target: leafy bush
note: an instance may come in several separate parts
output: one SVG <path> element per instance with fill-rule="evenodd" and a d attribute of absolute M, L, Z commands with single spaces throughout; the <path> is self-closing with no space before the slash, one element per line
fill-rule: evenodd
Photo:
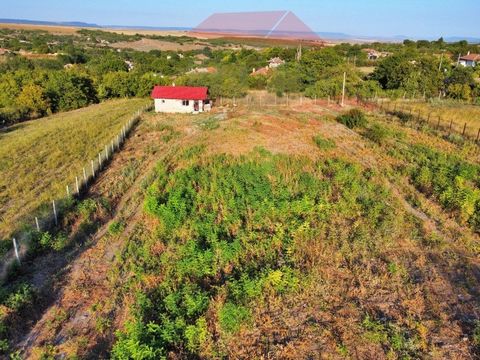
<path fill-rule="evenodd" d="M 114 221 L 109 225 L 108 229 L 108 233 L 113 236 L 120 235 L 118 234 L 122 233 L 125 227 L 125 224 L 121 222 L 115 221 Z"/>
<path fill-rule="evenodd" d="M 410 176 L 413 182 L 418 189 L 428 195 L 435 196 L 445 209 L 457 212 L 460 220 L 465 223 L 469 223 L 477 232 L 480 231 L 480 165 L 469 163 L 455 156 L 445 154 L 421 145 L 415 145 L 408 150 L 404 151 L 404 155 L 409 162 L 413 164 L 410 168 Z"/>
<path fill-rule="evenodd" d="M 372 141 L 377 143 L 379 144 L 383 144 L 387 138 L 391 136 L 390 130 L 385 127 L 379 124 L 374 124 L 366 130 L 365 136 Z"/>
<path fill-rule="evenodd" d="M 317 135 L 313 137 L 313 140 L 319 149 L 323 150 L 327 150 L 335 148 L 336 146 L 334 141 L 330 139 L 326 139 L 320 135 Z"/>
<path fill-rule="evenodd" d="M 359 109 L 352 109 L 348 111 L 348 112 L 337 117 L 337 121 L 351 129 L 359 127 L 363 127 L 367 124 L 367 120 L 365 114 Z"/>

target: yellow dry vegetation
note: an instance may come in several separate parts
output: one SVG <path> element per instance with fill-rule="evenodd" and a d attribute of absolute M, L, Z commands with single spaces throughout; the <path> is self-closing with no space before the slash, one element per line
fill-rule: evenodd
<path fill-rule="evenodd" d="M 3 130 L 0 135 L 0 239 L 5 237 L 19 226 L 26 215 L 31 215 L 43 205 L 50 204 L 51 200 L 65 196 L 67 183 L 73 191 L 75 176 L 82 174 L 82 169 L 92 159 L 96 159 L 97 155 L 112 138 L 118 134 L 122 126 L 133 116 L 134 112 L 147 104 L 146 99 L 123 99 L 108 102 L 69 112 L 57 114 L 46 118 L 21 123 Z"/>

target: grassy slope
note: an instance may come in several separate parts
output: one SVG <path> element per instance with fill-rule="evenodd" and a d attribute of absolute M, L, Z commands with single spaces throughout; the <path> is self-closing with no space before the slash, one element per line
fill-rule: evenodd
<path fill-rule="evenodd" d="M 96 157 L 99 151 L 117 134 L 124 123 L 141 107 L 145 105 L 146 100 L 123 100 L 113 101 L 66 113 L 59 114 L 45 118 L 19 124 L 0 132 L 0 220 L 0 238 L 5 237 L 19 225 L 20 219 L 52 199 L 65 196 L 67 183 L 72 190 L 76 175 L 81 175 L 83 165 L 88 165 L 88 161 Z"/>
<path fill-rule="evenodd" d="M 219 122 L 204 116 L 149 115 L 126 147 L 139 151 L 129 155 L 141 164 L 158 160 L 158 166 L 138 184 L 133 197 L 120 200 L 129 206 L 114 210 L 115 220 L 125 224 L 125 230 L 115 234 L 100 232 L 98 242 L 72 266 L 74 270 L 66 277 L 64 292 L 31 332 L 33 340 L 27 352 L 105 357 L 116 329 L 124 329 L 114 348 L 114 356 L 157 358 L 167 352 L 172 359 L 196 355 L 207 358 L 261 358 L 298 358 L 322 355 L 329 358 L 472 358 L 480 342 L 480 327 L 478 323 L 479 240 L 473 225 L 461 218 L 461 209 L 444 207 L 435 193 L 445 189 L 437 186 L 435 177 L 425 177 L 419 184 L 415 176 L 421 167 L 457 164 L 457 160 L 445 159 L 445 164 L 429 163 L 417 154 L 420 145 L 449 156 L 460 156 L 474 150 L 442 140 L 430 131 L 412 129 L 373 114 L 366 129 L 349 130 L 335 122 L 324 108 L 303 106 L 295 109 L 239 110 L 226 121 Z M 106 198 L 116 178 L 125 178 L 123 164 L 98 184 Z M 385 133 L 373 127 L 374 123 L 389 130 Z M 119 248 L 115 261 L 110 255 Z M 475 180 L 465 185 L 475 188 Z M 65 341 L 56 346 L 58 337 Z"/>

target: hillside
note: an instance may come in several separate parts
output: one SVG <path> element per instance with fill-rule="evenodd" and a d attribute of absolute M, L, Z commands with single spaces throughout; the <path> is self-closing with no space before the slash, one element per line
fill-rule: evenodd
<path fill-rule="evenodd" d="M 0 204 L 0 239 L 11 245 L 10 235 L 21 228 L 24 223 L 34 224 L 34 216 L 40 216 L 46 211 L 50 211 L 51 200 L 65 197 L 67 184 L 73 193 L 75 186 L 75 176 L 82 177 L 82 168 L 89 165 L 92 159 L 96 160 L 100 151 L 117 135 L 121 128 L 133 115 L 139 109 L 146 104 L 145 100 L 132 99 L 111 101 L 70 112 L 62 113 L 41 119 L 21 123 L 0 131 L 0 187 L 1 191 Z"/>
<path fill-rule="evenodd" d="M 93 230 L 86 243 L 68 251 L 69 264 L 58 264 L 63 252 L 53 252 L 28 265 L 35 273 L 33 280 L 27 271 L 10 286 L 31 283 L 21 299 L 22 316 L 7 301 L 4 319 L 12 346 L 28 357 L 59 356 L 134 358 L 297 358 L 323 356 L 331 358 L 449 358 L 468 359 L 478 355 L 480 328 L 478 324 L 479 236 L 480 222 L 478 218 L 480 167 L 477 161 L 478 148 L 468 143 L 451 142 L 440 132 L 370 109 L 366 124 L 352 130 L 334 120 L 342 110 L 336 106 L 303 104 L 289 107 L 238 107 L 226 117 L 209 114 L 195 116 L 146 114 L 125 145 L 66 222 L 64 231 L 75 240 L 79 229 L 88 226 Z"/>

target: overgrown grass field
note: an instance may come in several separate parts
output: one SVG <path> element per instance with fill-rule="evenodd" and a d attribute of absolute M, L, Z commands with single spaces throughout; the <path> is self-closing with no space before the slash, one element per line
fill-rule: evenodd
<path fill-rule="evenodd" d="M 47 203 L 51 205 L 51 200 L 66 196 L 66 185 L 69 184 L 73 193 L 74 190 L 75 176 L 81 176 L 83 167 L 88 165 L 90 160 L 97 158 L 99 151 L 117 135 L 124 124 L 135 112 L 148 103 L 142 99 L 128 99 L 108 102 L 82 109 L 60 114 L 37 120 L 22 123 L 3 130 L 0 135 L 0 239 L 7 237 L 12 231 L 17 229 L 26 215 L 32 214 Z"/>
<path fill-rule="evenodd" d="M 260 109 L 239 106 L 226 116 L 146 114 L 123 150 L 138 162 L 138 169 L 148 169 L 132 188 L 124 187 L 113 202 L 93 197 L 81 201 L 76 208 L 80 220 L 93 224 L 105 214 L 104 203 L 119 204 L 120 208 L 107 210 L 114 219 L 97 232 L 83 261 L 72 261 L 72 271 L 54 303 L 30 332 L 37 337 L 22 354 L 42 357 L 138 359 L 312 358 L 465 359 L 478 357 L 480 342 L 479 293 L 480 169 L 478 160 L 464 156 L 474 144 L 452 142 L 441 133 L 393 119 L 382 112 L 347 109 L 337 113 L 321 106 L 305 109 L 278 107 Z M 20 312 L 42 297 L 25 275 L 0 296 L 0 303 L 5 314 L 3 349 L 18 349 L 9 326 Z M 56 234 L 40 233 L 33 240 L 44 253 L 61 247 L 71 235 L 65 230 Z M 103 175 L 104 196 L 110 198 L 110 187 L 121 179 L 127 182 L 129 162 L 124 158 L 123 166 L 111 167 Z"/>
<path fill-rule="evenodd" d="M 462 133 L 465 123 L 467 124 L 466 133 L 472 137 L 476 137 L 480 128 L 480 106 L 474 105 L 464 104 L 452 101 L 432 101 L 431 103 L 419 102 L 406 102 L 398 100 L 400 101 L 390 103 L 389 106 L 390 110 L 396 104 L 398 110 L 402 109 L 411 110 L 414 117 L 417 117 L 420 111 L 421 118 L 425 120 L 429 118 L 430 114 L 430 123 L 434 125 L 438 123 L 439 117 L 441 126 L 448 128 L 453 120 L 452 126 L 452 130 L 458 133 Z"/>

